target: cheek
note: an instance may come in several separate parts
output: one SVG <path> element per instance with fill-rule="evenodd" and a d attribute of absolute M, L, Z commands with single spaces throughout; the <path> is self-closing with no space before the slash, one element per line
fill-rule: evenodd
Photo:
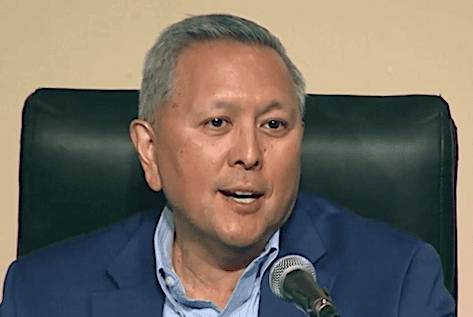
<path fill-rule="evenodd" d="M 170 156 L 168 160 L 169 166 L 167 167 L 173 169 L 176 177 L 179 177 L 182 188 L 191 188 L 193 192 L 200 191 L 204 189 L 207 189 L 205 185 L 211 184 L 215 178 L 222 163 L 222 154 L 217 151 L 217 149 L 222 149 L 220 145 L 210 143 L 196 142 L 196 138 L 188 137 L 180 142 L 176 142 L 173 146 L 178 147 L 176 155 Z M 172 152 L 172 148 L 168 150 Z"/>
<path fill-rule="evenodd" d="M 159 166 L 164 193 L 171 207 L 176 210 L 183 210 L 194 209 L 197 203 L 202 200 L 203 190 L 209 186 L 209 179 L 205 176 L 210 174 L 208 164 L 208 160 L 206 160 L 206 152 L 203 147 L 188 139 L 181 139 L 175 138 L 174 140 L 170 140 L 166 145 L 161 147 L 158 154 Z"/>
<path fill-rule="evenodd" d="M 291 209 L 291 206 L 295 200 L 298 192 L 299 186 L 301 162 L 300 155 L 301 147 L 301 143 L 297 140 L 280 144 L 268 145 L 267 150 L 265 175 L 270 182 L 272 187 L 272 198 L 270 203 L 272 210 L 279 210 L 280 216 L 284 217 L 287 216 L 286 211 Z"/>
<path fill-rule="evenodd" d="M 293 142 L 286 144 L 267 145 L 266 149 L 266 158 L 265 178 L 271 183 L 271 196 L 267 203 L 267 207 L 261 220 L 264 226 L 272 232 L 280 227 L 286 221 L 289 216 L 298 193 L 300 174 L 300 146 L 298 142 Z"/>
<path fill-rule="evenodd" d="M 267 172 L 271 178 L 286 185 L 298 182 L 299 178 L 301 162 L 301 145 L 299 141 L 291 141 L 280 144 L 268 144 L 264 149 L 266 156 L 266 160 L 268 168 Z"/>

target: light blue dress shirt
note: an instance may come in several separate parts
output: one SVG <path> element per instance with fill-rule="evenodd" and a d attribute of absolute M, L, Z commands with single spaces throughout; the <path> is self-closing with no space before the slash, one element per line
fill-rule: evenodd
<path fill-rule="evenodd" d="M 185 290 L 172 265 L 172 249 L 174 233 L 174 224 L 172 211 L 166 206 L 161 215 L 156 228 L 154 236 L 154 247 L 156 263 L 156 270 L 157 278 L 166 298 L 163 309 L 162 317 L 187 317 L 200 316 L 217 317 L 238 316 L 245 317 L 258 316 L 260 293 L 260 287 L 262 276 L 273 260 L 277 257 L 279 250 L 279 230 L 273 234 L 261 254 L 250 263 L 240 278 L 225 308 L 221 310 L 214 304 L 210 301 L 194 300 L 186 297 Z"/>

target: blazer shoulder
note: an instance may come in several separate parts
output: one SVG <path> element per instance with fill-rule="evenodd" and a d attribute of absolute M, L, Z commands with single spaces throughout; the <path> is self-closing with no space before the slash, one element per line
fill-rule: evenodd
<path fill-rule="evenodd" d="M 21 280 L 27 281 L 33 284 L 48 282 L 64 279 L 73 282 L 77 282 L 81 279 L 90 279 L 90 277 L 104 272 L 106 267 L 115 256 L 125 247 L 132 237 L 138 234 L 148 236 L 151 243 L 157 216 L 155 212 L 145 212 L 135 214 L 119 222 L 93 232 L 77 236 L 48 246 L 16 260 L 13 265 L 17 275 L 21 276 Z"/>
<path fill-rule="evenodd" d="M 334 281 L 331 295 L 339 306 L 341 315 L 356 311 L 365 312 L 359 315 L 369 315 L 369 311 L 360 303 L 358 294 L 362 294 L 366 298 L 376 299 L 376 305 L 381 316 L 452 316 L 455 304 L 444 286 L 440 258 L 432 246 L 414 236 L 381 222 L 362 217 L 347 209 L 317 196 L 301 195 L 296 212 L 300 213 L 299 226 L 310 223 L 318 234 L 326 251 L 316 264 L 322 275 L 331 276 Z"/>
<path fill-rule="evenodd" d="M 349 247 L 355 250 L 359 248 L 370 249 L 379 248 L 378 252 L 388 251 L 387 246 L 394 247 L 406 251 L 413 252 L 423 244 L 425 243 L 413 235 L 384 222 L 364 217 L 342 206 L 318 196 L 313 195 L 301 194 L 298 204 L 305 214 L 312 219 L 311 221 L 321 235 L 325 245 L 329 248 L 336 245 L 345 244 Z M 334 240 L 335 231 L 337 235 Z"/>
<path fill-rule="evenodd" d="M 10 267 L 5 281 L 3 301 L 0 307 L 0 316 L 82 316 L 86 314 L 88 301 L 92 293 L 117 289 L 116 281 L 108 274 L 108 268 L 118 260 L 126 262 L 122 265 L 136 264 L 138 273 L 149 268 L 153 256 L 146 253 L 152 248 L 152 239 L 157 217 L 156 211 L 147 213 L 139 213 L 106 228 L 57 243 L 34 252 L 24 257 L 17 259 Z M 123 256 L 124 250 L 131 250 L 130 255 Z"/>

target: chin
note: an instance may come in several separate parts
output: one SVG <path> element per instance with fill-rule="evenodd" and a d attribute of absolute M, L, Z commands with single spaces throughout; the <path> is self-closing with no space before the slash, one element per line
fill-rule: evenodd
<path fill-rule="evenodd" d="M 270 235 L 265 235 L 263 234 L 255 235 L 255 231 L 251 232 L 246 231 L 244 232 L 234 233 L 230 235 L 226 235 L 220 239 L 227 247 L 235 250 L 239 252 L 243 252 L 252 250 L 256 249 L 264 248 Z"/>

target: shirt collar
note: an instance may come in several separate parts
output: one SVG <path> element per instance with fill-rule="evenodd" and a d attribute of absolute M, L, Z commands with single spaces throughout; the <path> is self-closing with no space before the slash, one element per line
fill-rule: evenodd
<path fill-rule="evenodd" d="M 185 297 L 184 288 L 172 265 L 172 248 L 175 228 L 172 211 L 165 205 L 157 224 L 154 236 L 154 248 L 156 267 L 156 273 L 159 283 L 171 305 L 183 305 L 194 308 L 201 308 L 204 306 L 212 306 L 217 309 L 212 303 L 192 300 Z M 251 262 L 245 270 L 235 288 L 225 310 L 231 309 L 240 305 L 244 302 L 251 296 L 256 286 L 259 295 L 259 287 L 262 276 L 279 253 L 279 237 L 280 233 L 278 229 L 270 238 L 261 254 Z"/>

